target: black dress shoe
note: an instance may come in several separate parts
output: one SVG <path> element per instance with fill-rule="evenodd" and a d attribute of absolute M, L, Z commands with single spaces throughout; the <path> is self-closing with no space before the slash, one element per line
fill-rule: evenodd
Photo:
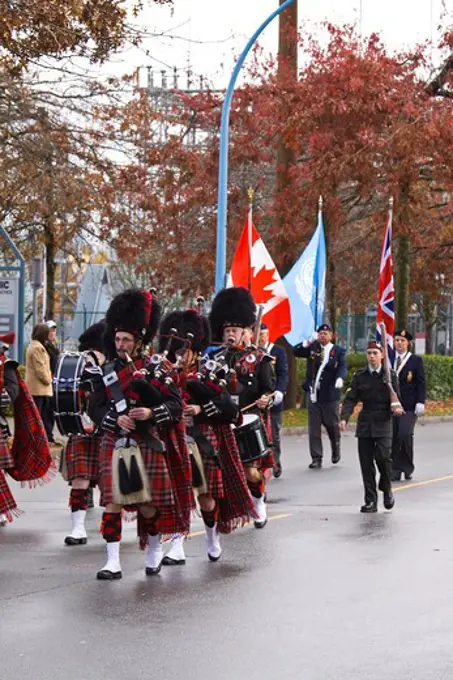
<path fill-rule="evenodd" d="M 164 565 L 171 566 L 185 565 L 187 560 L 183 559 L 177 560 L 167 556 L 165 556 L 162 561 L 163 566 Z"/>
<path fill-rule="evenodd" d="M 267 519 L 263 521 L 256 521 L 255 520 L 254 525 L 256 529 L 261 529 L 265 527 L 268 521 L 268 519 Z M 210 557 L 209 554 L 208 556 Z"/>
<path fill-rule="evenodd" d="M 153 575 L 157 575 L 160 573 L 162 566 L 163 560 L 156 568 L 146 567 L 145 571 L 146 575 L 150 576 Z"/>
<path fill-rule="evenodd" d="M 393 508 L 395 504 L 393 493 L 391 491 L 388 493 L 384 493 L 384 505 L 385 509 L 389 510 Z"/>
<path fill-rule="evenodd" d="M 375 503 L 367 503 L 360 508 L 360 512 L 363 513 L 376 513 L 377 511 L 377 504 Z"/>
<path fill-rule="evenodd" d="M 337 464 L 341 459 L 341 455 L 338 451 L 338 453 L 332 454 L 332 456 L 331 461 L 332 459 L 332 464 Z"/>
<path fill-rule="evenodd" d="M 282 474 L 282 467 L 280 463 L 276 463 L 273 468 L 273 474 L 274 478 L 280 478 Z"/>
<path fill-rule="evenodd" d="M 401 481 L 401 473 L 393 473 L 391 476 L 391 481 L 393 482 L 397 482 Z"/>
<path fill-rule="evenodd" d="M 67 536 L 64 540 L 65 544 L 69 546 L 82 545 L 88 544 L 87 543 L 87 538 L 75 538 L 71 536 Z"/>
<path fill-rule="evenodd" d="M 221 554 L 217 556 L 213 556 L 209 553 L 207 553 L 209 561 L 213 562 L 217 562 L 220 558 L 222 553 L 219 553 Z"/>
<path fill-rule="evenodd" d="M 406 475 L 405 476 L 405 480 L 408 481 L 412 480 L 412 475 L 410 474 Z"/>
<path fill-rule="evenodd" d="M 311 464 L 308 466 L 310 470 L 311 469 L 317 469 L 322 468 L 322 461 L 320 460 L 313 460 Z"/>
<path fill-rule="evenodd" d="M 97 576 L 96 576 L 98 580 L 117 580 L 122 578 L 122 573 L 121 571 L 117 572 L 113 572 L 109 570 L 104 569 L 98 572 L 97 571 Z"/>

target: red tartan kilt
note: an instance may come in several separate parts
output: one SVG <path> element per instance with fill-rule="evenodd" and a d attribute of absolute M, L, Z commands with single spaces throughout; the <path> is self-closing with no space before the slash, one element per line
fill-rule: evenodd
<path fill-rule="evenodd" d="M 263 471 L 267 469 L 273 468 L 275 462 L 274 453 L 274 449 L 270 447 L 269 453 L 262 457 L 259 462 L 259 468 Z M 265 414 L 261 413 L 261 417 L 265 428 L 268 441 L 272 443 L 272 427 L 270 411 L 268 410 Z"/>
<path fill-rule="evenodd" d="M 222 473 L 221 469 L 217 460 L 211 456 L 209 458 L 202 455 L 207 487 L 207 494 L 213 498 L 219 499 L 224 497 L 224 491 Z"/>
<path fill-rule="evenodd" d="M 99 449 L 101 441 L 101 436 L 97 435 L 93 436 L 75 435 L 71 435 L 68 440 L 65 450 L 66 461 L 68 481 L 70 482 L 76 479 L 88 480 L 93 484 L 98 483 L 99 473 Z"/>
<path fill-rule="evenodd" d="M 14 467 L 14 459 L 10 448 L 8 442 L 6 434 L 0 428 L 0 470 L 6 470 Z"/>
<path fill-rule="evenodd" d="M 209 456 L 200 449 L 200 453 L 202 457 L 207 487 L 207 494 L 212 497 L 219 499 L 224 497 L 224 492 L 222 472 L 219 460 L 213 456 Z M 219 450 L 219 443 L 213 428 L 206 424 L 200 424 L 196 426 L 212 446 L 218 455 Z"/>
<path fill-rule="evenodd" d="M 17 505 L 11 492 L 5 477 L 4 473 L 0 469 L 0 514 L 5 514 L 9 521 L 13 520 L 12 519 L 12 514 L 17 514 L 12 512 L 17 509 Z"/>
<path fill-rule="evenodd" d="M 157 507 L 175 506 L 175 494 L 172 479 L 169 473 L 165 452 L 157 452 L 137 437 L 135 439 L 140 449 L 148 477 L 151 496 L 151 503 Z M 99 485 L 101 492 L 101 505 L 107 505 L 113 503 L 112 492 L 112 455 L 118 436 L 106 432 L 102 437 L 99 449 Z"/>

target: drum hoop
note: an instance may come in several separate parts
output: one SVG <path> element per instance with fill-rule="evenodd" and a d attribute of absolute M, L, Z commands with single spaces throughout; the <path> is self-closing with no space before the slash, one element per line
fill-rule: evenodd
<path fill-rule="evenodd" d="M 58 421 L 60 432 L 67 432 L 66 426 L 64 427 L 62 418 L 69 415 L 74 418 L 77 429 L 79 434 L 87 434 L 82 422 L 82 413 L 80 410 L 78 400 L 78 393 L 80 381 L 80 376 L 83 369 L 83 362 L 86 361 L 86 352 L 73 352 L 69 351 L 63 353 L 59 362 L 56 376 L 55 405 L 56 417 Z M 66 358 L 72 358 L 77 358 L 74 370 L 74 377 L 72 381 L 72 388 L 66 391 L 72 395 L 72 414 L 66 411 L 62 414 L 61 410 L 62 406 L 60 402 L 60 391 L 58 388 L 60 384 L 62 367 Z"/>

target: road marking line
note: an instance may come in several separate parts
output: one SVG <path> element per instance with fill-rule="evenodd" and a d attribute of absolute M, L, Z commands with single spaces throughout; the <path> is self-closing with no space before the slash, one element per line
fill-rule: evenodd
<path fill-rule="evenodd" d="M 442 476 L 444 477 L 435 478 L 431 479 L 406 485 L 392 488 L 393 492 L 397 492 L 403 490 L 415 487 L 427 485 L 442 481 L 449 480 L 453 479 L 453 475 Z"/>
<path fill-rule="evenodd" d="M 286 518 L 292 516 L 293 513 L 284 513 L 280 514 L 271 516 L 268 517 L 268 521 L 281 519 Z M 198 531 L 189 534 L 189 538 L 191 538 L 204 535 L 206 531 Z M 249 525 L 243 525 L 245 526 L 241 528 L 245 528 Z"/>

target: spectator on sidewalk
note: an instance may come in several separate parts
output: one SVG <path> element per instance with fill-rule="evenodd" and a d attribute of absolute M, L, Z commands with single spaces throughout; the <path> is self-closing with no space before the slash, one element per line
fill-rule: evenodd
<path fill-rule="evenodd" d="M 46 348 L 49 336 L 49 327 L 44 323 L 39 323 L 33 328 L 32 335 L 32 340 L 26 351 L 26 363 L 25 382 L 37 406 L 43 422 L 49 442 L 53 442 L 53 432 L 50 425 L 48 417 L 45 416 L 52 407 L 52 397 L 53 393 L 51 368 L 49 355 Z"/>
<path fill-rule="evenodd" d="M 51 372 L 53 377 L 56 374 L 60 352 L 56 342 L 57 328 L 56 322 L 52 320 L 49 320 L 45 322 L 49 330 L 49 337 L 45 345 L 47 351 L 49 355 Z M 55 416 L 52 403 L 52 399 L 49 402 L 47 411 L 42 415 L 46 430 L 46 432 L 54 432 L 55 422 Z M 53 437 L 49 441 L 53 444 L 60 446 L 63 445 L 59 442 L 55 441 Z"/>

